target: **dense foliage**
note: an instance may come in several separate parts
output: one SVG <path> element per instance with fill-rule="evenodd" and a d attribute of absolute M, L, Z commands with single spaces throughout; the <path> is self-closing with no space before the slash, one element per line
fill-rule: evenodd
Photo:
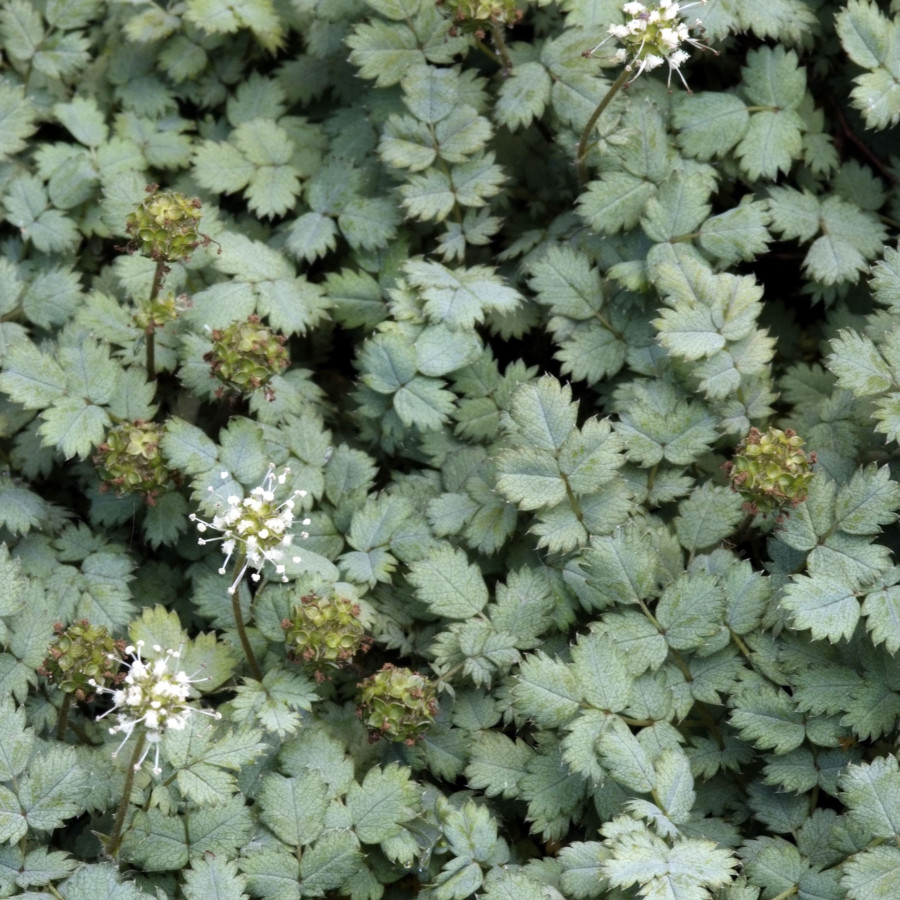
<path fill-rule="evenodd" d="M 0 537 L 0 895 L 78 900 L 295 898 L 813 900 L 897 898 L 900 881 L 900 568 L 893 563 L 900 495 L 900 199 L 895 148 L 900 122 L 900 1 L 712 0 L 704 5 L 594 0 L 5 0 L 0 1 Z"/>

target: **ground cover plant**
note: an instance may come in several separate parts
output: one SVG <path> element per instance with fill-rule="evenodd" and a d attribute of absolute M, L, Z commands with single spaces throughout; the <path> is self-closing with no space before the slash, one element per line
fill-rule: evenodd
<path fill-rule="evenodd" d="M 706 4 L 609 0 L 3 0 L 0 4 L 0 648 L 0 895 L 71 900 L 294 898 L 816 900 L 896 898 L 900 881 L 900 567 L 896 566 L 900 421 L 900 167 L 894 154 L 900 117 L 900 3 L 712 0 Z"/>

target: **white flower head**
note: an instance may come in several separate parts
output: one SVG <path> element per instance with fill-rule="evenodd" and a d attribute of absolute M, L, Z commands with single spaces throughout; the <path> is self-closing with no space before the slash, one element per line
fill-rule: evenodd
<path fill-rule="evenodd" d="M 700 49 L 711 49 L 690 35 L 692 29 L 703 30 L 699 18 L 690 26 L 679 18 L 689 8 L 704 4 L 707 0 L 699 0 L 683 5 L 675 0 L 657 0 L 653 3 L 631 1 L 625 3 L 622 8 L 626 18 L 624 24 L 613 24 L 609 26 L 607 37 L 585 55 L 591 55 L 611 39 L 619 41 L 623 45 L 613 54 L 613 61 L 625 64 L 627 71 L 635 73 L 628 83 L 632 82 L 646 71 L 651 71 L 665 63 L 669 66 L 668 86 L 671 86 L 672 73 L 676 73 L 686 89 L 690 91 L 681 69 L 689 57 L 684 45 Z"/>
<path fill-rule="evenodd" d="M 113 754 L 115 758 L 139 725 L 145 729 L 146 746 L 140 758 L 135 764 L 135 770 L 139 769 L 147 758 L 151 746 L 155 748 L 153 774 L 160 774 L 159 757 L 159 745 L 165 730 L 183 730 L 191 714 L 201 714 L 221 719 L 221 714 L 215 711 L 195 708 L 189 705 L 192 684 L 205 680 L 193 678 L 177 668 L 180 652 L 170 649 L 164 650 L 157 644 L 152 649 L 156 657 L 152 662 L 142 657 L 144 641 L 137 641 L 135 645 L 126 646 L 125 651 L 133 659 L 124 661 L 110 654 L 110 659 L 128 667 L 128 671 L 118 688 L 110 688 L 91 682 L 98 693 L 111 695 L 114 706 L 98 717 L 98 721 L 113 712 L 118 718 L 117 724 L 109 728 L 110 734 L 124 734 L 124 738 Z"/>
<path fill-rule="evenodd" d="M 237 553 L 242 564 L 227 592 L 233 596 L 247 571 L 251 571 L 251 581 L 260 582 L 265 563 L 271 564 L 283 582 L 288 582 L 284 560 L 295 535 L 290 533 L 295 521 L 294 509 L 297 500 L 306 496 L 307 491 L 295 490 L 289 498 L 280 503 L 276 502 L 276 485 L 285 485 L 290 470 L 286 468 L 276 475 L 275 465 L 270 465 L 264 480 L 243 499 L 233 494 L 227 498 L 225 506 L 208 522 L 191 513 L 190 518 L 202 535 L 210 529 L 221 533 L 218 537 L 197 539 L 201 546 L 216 540 L 222 541 L 221 548 L 226 557 L 218 572 L 225 575 L 231 557 Z M 310 518 L 303 518 L 300 523 L 305 526 L 310 524 Z M 221 472 L 222 480 L 229 478 L 229 472 Z M 298 534 L 301 539 L 308 537 L 308 533 L 303 531 Z M 300 562 L 300 556 L 292 556 L 294 562 Z"/>

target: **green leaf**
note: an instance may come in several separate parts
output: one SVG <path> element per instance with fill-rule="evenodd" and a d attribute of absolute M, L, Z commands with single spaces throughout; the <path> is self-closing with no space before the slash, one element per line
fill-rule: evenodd
<path fill-rule="evenodd" d="M 652 595 L 656 584 L 658 565 L 657 557 L 642 528 L 636 524 L 630 524 L 608 536 L 592 538 L 591 545 L 584 553 L 586 572 L 592 591 L 589 597 L 593 607 L 598 609 L 619 604 L 639 604 Z"/>
<path fill-rule="evenodd" d="M 774 48 L 764 47 L 750 52 L 747 57 L 747 64 L 743 70 L 745 92 L 752 103 L 756 105 L 786 109 L 796 108 L 802 100 L 806 89 L 806 72 L 799 64 L 797 54 L 780 46 Z"/>
<path fill-rule="evenodd" d="M 402 24 L 377 21 L 358 25 L 346 42 L 351 49 L 350 60 L 358 69 L 361 77 L 374 80 L 377 87 L 387 87 L 400 82 L 409 71 L 420 65 L 424 60 L 415 33 Z"/>
<path fill-rule="evenodd" d="M 569 771 L 563 760 L 562 746 L 554 741 L 543 746 L 528 761 L 528 772 L 520 781 L 521 797 L 528 803 L 528 817 L 535 832 L 539 832 L 546 839 L 559 838 L 568 831 L 571 821 L 577 818 L 585 793 L 584 778 L 578 773 Z"/>
<path fill-rule="evenodd" d="M 488 592 L 479 568 L 469 562 L 465 552 L 447 545 L 443 545 L 438 549 L 431 551 L 426 558 L 410 564 L 408 579 L 415 589 L 418 597 L 434 614 L 453 619 L 465 620 L 479 614 L 487 603 L 489 598 Z"/>
<path fill-rule="evenodd" d="M 411 217 L 426 221 L 442 222 L 453 209 L 457 199 L 450 176 L 444 172 L 432 167 L 422 174 L 412 176 L 400 189 L 403 205 Z"/>
<path fill-rule="evenodd" d="M 261 821 L 283 841 L 293 847 L 312 844 L 323 831 L 325 811 L 328 805 L 328 787 L 318 771 L 311 769 L 289 779 L 275 773 L 268 773 L 263 778 L 259 799 Z"/>
<path fill-rule="evenodd" d="M 887 62 L 890 51 L 890 41 L 896 30 L 894 24 L 883 15 L 875 5 L 864 0 L 851 0 L 835 17 L 836 30 L 845 51 L 856 64 L 865 68 L 873 69 Z"/>
<path fill-rule="evenodd" d="M 353 827 L 360 842 L 368 844 L 375 844 L 395 836 L 403 830 L 402 825 L 417 815 L 416 802 L 419 796 L 415 785 L 411 783 L 409 770 L 392 765 L 383 769 L 376 767 L 368 771 L 361 785 L 354 782 L 350 787 L 345 802 L 353 821 Z"/>
<path fill-rule="evenodd" d="M 471 787 L 477 790 L 483 790 L 488 797 L 501 796 L 508 798 L 519 796 L 519 780 L 527 773 L 527 763 L 533 751 L 521 740 L 513 740 L 498 731 L 481 731 L 474 735 L 470 759 L 465 771 L 465 775 Z"/>
<path fill-rule="evenodd" d="M 273 668 L 266 672 L 261 683 L 249 678 L 237 691 L 237 695 L 232 702 L 236 711 L 235 721 L 249 723 L 255 721 L 267 731 L 283 737 L 296 731 L 301 725 L 301 712 L 309 710 L 318 698 L 313 685 L 304 675 L 278 668 Z"/>
<path fill-rule="evenodd" d="M 18 799 L 13 792 L 0 785 L 0 842 L 12 844 L 20 840 L 27 834 L 28 828 L 27 822 L 22 814 Z"/>
<path fill-rule="evenodd" d="M 594 708 L 609 712 L 618 712 L 630 705 L 632 681 L 621 652 L 613 640 L 607 635 L 595 632 L 580 637 L 572 649 L 572 662 L 575 675 L 582 688 L 584 700 Z"/>
<path fill-rule="evenodd" d="M 27 96 L 23 85 L 12 85 L 4 79 L 0 83 L 0 159 L 5 160 L 19 153 L 26 147 L 28 139 L 35 133 L 38 111 Z"/>
<path fill-rule="evenodd" d="M 100 407 L 86 404 L 81 398 L 59 402 L 45 411 L 42 416 L 43 422 L 38 431 L 46 445 L 56 445 L 67 459 L 77 456 L 83 458 L 87 457 L 103 439 L 110 424 L 109 415 Z"/>
<path fill-rule="evenodd" d="M 608 770 L 609 776 L 624 787 L 639 793 L 648 793 L 655 788 L 656 775 L 647 752 L 622 719 L 614 716 L 610 721 L 610 727 L 600 735 L 597 741 L 597 749 L 604 767 Z"/>
<path fill-rule="evenodd" d="M 703 648 L 709 639 L 718 634 L 722 626 L 725 598 L 723 590 L 714 576 L 701 573 L 685 573 L 665 589 L 656 609 L 655 615 L 661 626 L 667 643 L 675 650 L 697 650 Z"/>
<path fill-rule="evenodd" d="M 613 845 L 614 857 L 601 862 L 601 872 L 613 886 L 626 888 L 639 883 L 643 895 L 648 898 L 670 898 L 674 900 L 707 900 L 710 888 L 722 887 L 731 881 L 738 861 L 727 849 L 719 848 L 715 841 L 693 838 L 681 838 L 670 847 L 660 838 L 646 831 L 639 831 L 620 838 Z"/>
<path fill-rule="evenodd" d="M 772 180 L 789 171 L 794 161 L 801 155 L 803 122 L 800 116 L 790 108 L 777 111 L 765 110 L 753 113 L 746 131 L 736 149 L 742 171 L 753 181 L 763 177 Z"/>
<path fill-rule="evenodd" d="M 865 73 L 855 78 L 856 84 L 851 93 L 852 105 L 862 111 L 867 125 L 872 128 L 883 129 L 900 121 L 900 84 L 895 74 L 885 68 L 879 68 L 874 71 Z"/>
<path fill-rule="evenodd" d="M 564 890 L 578 900 L 589 900 L 596 897 L 597 887 L 603 877 L 600 867 L 605 855 L 601 843 L 575 841 L 561 849 L 559 856 L 562 867 L 561 883 Z"/>
<path fill-rule="evenodd" d="M 333 831 L 325 834 L 302 855 L 300 867 L 301 896 L 312 897 L 322 896 L 327 891 L 337 889 L 355 874 L 364 864 L 357 837 L 352 831 Z"/>
<path fill-rule="evenodd" d="M 659 341 L 671 354 L 690 361 L 712 356 L 726 346 L 726 339 L 717 331 L 713 310 L 699 306 L 683 304 L 670 309 L 661 309 L 659 318 L 652 323 L 659 333 Z"/>
<path fill-rule="evenodd" d="M 529 285 L 537 295 L 537 299 L 550 310 L 553 315 L 564 316 L 580 321 L 592 319 L 602 305 L 603 299 L 602 285 L 598 272 L 592 268 L 587 258 L 564 245 L 553 245 L 541 258 L 531 265 Z"/>
<path fill-rule="evenodd" d="M 891 388 L 894 383 L 894 377 L 890 367 L 886 363 L 871 339 L 854 331 L 842 330 L 831 343 L 832 351 L 828 358 L 828 367 L 837 377 L 839 385 L 848 389 L 858 396 L 866 396 L 880 393 Z"/>
<path fill-rule="evenodd" d="M 687 823 L 695 801 L 694 780 L 691 773 L 690 760 L 684 751 L 679 748 L 664 750 L 654 762 L 656 777 L 655 793 L 663 810 L 668 818 L 677 824 Z"/>
<path fill-rule="evenodd" d="M 650 182 L 626 172 L 610 172 L 602 174 L 599 180 L 590 181 L 586 190 L 579 199 L 579 212 L 592 228 L 599 233 L 610 235 L 634 228 L 640 221 L 649 200 L 656 194 L 656 186 Z"/>
<path fill-rule="evenodd" d="M 893 756 L 881 756 L 868 763 L 849 766 L 840 778 L 841 800 L 848 809 L 848 818 L 868 835 L 877 838 L 893 839 L 900 831 L 900 774 L 897 761 Z"/>
<path fill-rule="evenodd" d="M 805 737 L 805 729 L 800 715 L 791 699 L 782 691 L 757 684 L 755 691 L 745 690 L 734 698 L 736 704 L 731 714 L 731 722 L 744 739 L 761 749 L 774 749 L 776 753 L 783 754 L 795 749 L 802 743 Z"/>
<path fill-rule="evenodd" d="M 82 144 L 88 147 L 95 148 L 107 140 L 108 134 L 108 127 L 95 99 L 76 96 L 70 103 L 53 105 L 53 113 L 62 125 L 67 128 L 74 138 Z"/>
<path fill-rule="evenodd" d="M 744 198 L 739 205 L 725 212 L 707 219 L 700 227 L 699 245 L 702 249 L 715 257 L 725 265 L 732 265 L 742 261 L 751 261 L 765 253 L 772 239 L 767 227 L 770 221 L 766 204 Z"/>
<path fill-rule="evenodd" d="M 161 441 L 161 449 L 167 460 L 174 467 L 183 470 L 190 475 L 203 476 L 218 467 L 218 447 L 200 428 L 174 416 L 167 419 L 165 432 Z"/>
<path fill-rule="evenodd" d="M 521 385 L 514 394 L 510 406 L 510 416 L 517 430 L 517 436 L 523 445 L 552 453 L 560 450 L 576 425 L 577 405 L 572 402 L 572 392 L 569 386 L 560 384 L 557 380 L 549 376 L 544 376 L 537 383 Z"/>
<path fill-rule="evenodd" d="M 703 161 L 723 156 L 743 137 L 751 117 L 744 102 L 734 95 L 720 92 L 704 92 L 691 95 L 678 94 L 672 120 L 678 129 L 677 139 L 680 147 L 687 155 Z"/>
<path fill-rule="evenodd" d="M 675 388 L 666 382 L 660 381 L 652 384 L 632 383 L 617 393 L 616 404 L 620 412 L 620 420 L 613 426 L 622 438 L 629 459 L 648 468 L 665 459 L 677 465 L 687 465 L 703 453 L 716 438 L 714 419 L 697 401 L 693 403 L 681 398 Z"/>
<path fill-rule="evenodd" d="M 659 242 L 668 241 L 695 231 L 704 222 L 710 211 L 708 200 L 711 190 L 708 180 L 703 176 L 682 175 L 675 172 L 647 202 L 641 221 L 641 226 L 650 239 Z"/>
<path fill-rule="evenodd" d="M 675 521 L 675 528 L 680 542 L 686 550 L 693 552 L 710 548 L 724 540 L 732 533 L 744 516 L 740 495 L 725 487 L 706 482 L 694 491 L 690 496 L 679 504 L 679 514 Z"/>
<path fill-rule="evenodd" d="M 393 406 L 401 422 L 408 427 L 416 427 L 423 431 L 438 430 L 453 411 L 455 398 L 453 394 L 442 387 L 443 383 L 433 379 L 416 376 L 397 390 L 393 398 Z"/>
<path fill-rule="evenodd" d="M 14 780 L 23 773 L 31 757 L 34 740 L 34 731 L 26 726 L 24 709 L 15 707 L 11 701 L 0 703 L 0 774 L 0 781 L 9 782 Z"/>
<path fill-rule="evenodd" d="M 515 66 L 501 85 L 493 112 L 498 123 L 513 131 L 526 127 L 535 119 L 540 119 L 550 98 L 552 82 L 549 74 L 544 66 L 534 61 L 527 61 Z"/>
<path fill-rule="evenodd" d="M 34 528 L 39 530 L 46 521 L 50 507 L 44 499 L 17 482 L 7 477 L 0 476 L 0 523 L 13 534 L 26 535 Z"/>
<path fill-rule="evenodd" d="M 93 864 L 81 864 L 70 878 L 66 879 L 64 886 L 66 900 L 94 900 L 98 897 L 103 897 L 107 900 L 138 900 L 145 896 L 134 882 L 122 881 L 117 868 L 109 863 L 97 863 Z M 61 868 L 70 867 L 71 862 L 56 863 Z M 29 853 L 26 862 L 33 855 Z M 61 854 L 51 854 L 55 858 Z M 54 875 L 54 880 L 62 875 Z"/>
<path fill-rule="evenodd" d="M 201 725 L 198 717 L 192 717 L 190 730 L 179 732 L 168 730 L 163 741 L 163 750 L 167 759 L 177 771 L 176 775 L 179 788 L 185 796 L 199 805 L 217 805 L 237 791 L 236 779 L 230 770 L 238 771 L 253 761 L 268 748 L 260 739 L 260 731 L 247 729 L 237 732 L 218 733 L 214 743 L 210 728 L 205 724 Z"/>
<path fill-rule="evenodd" d="M 190 826 L 191 853 L 195 856 L 206 854 L 214 856 L 221 855 L 233 857 L 238 847 L 245 846 L 256 823 L 253 819 L 242 796 L 234 796 L 218 806 L 202 808 L 191 814 Z"/>
<path fill-rule="evenodd" d="M 89 774 L 78 762 L 73 748 L 54 746 L 41 754 L 40 759 L 29 774 L 24 775 L 19 783 L 18 794 L 21 810 L 30 828 L 40 831 L 51 831 L 62 826 L 65 821 L 81 814 L 84 809 L 83 802 L 85 793 L 89 788 Z"/>
<path fill-rule="evenodd" d="M 796 575 L 786 587 L 780 602 L 781 607 L 790 613 L 792 626 L 797 629 L 810 629 L 814 640 L 827 639 L 833 643 L 852 636 L 861 615 L 860 605 L 854 584 L 847 585 L 831 578 Z"/>
<path fill-rule="evenodd" d="M 900 484 L 892 480 L 887 466 L 879 467 L 873 464 L 864 469 L 858 469 L 847 484 L 839 490 L 835 503 L 835 521 L 843 532 L 860 535 L 881 533 L 881 526 L 894 522 L 897 517 L 896 511 L 900 504 Z"/>
<path fill-rule="evenodd" d="M 804 261 L 804 268 L 816 280 L 828 285 L 843 281 L 855 281 L 861 271 L 867 269 L 867 261 L 880 253 L 887 231 L 873 214 L 832 195 L 821 203 L 821 227 L 823 234 L 813 242 Z"/>
<path fill-rule="evenodd" d="M 484 876 L 481 868 L 477 863 L 469 861 L 466 857 L 452 859 L 446 863 L 437 877 L 432 893 L 436 900 L 463 900 L 477 893 L 483 884 Z"/>
<path fill-rule="evenodd" d="M 537 450 L 524 449 L 515 451 L 506 451 L 498 459 L 497 487 L 507 498 L 518 505 L 520 509 L 525 510 L 548 508 L 558 504 L 566 499 L 568 486 L 559 470 L 559 464 L 548 452 Z"/>
<path fill-rule="evenodd" d="M 404 269 L 412 286 L 419 289 L 425 301 L 424 311 L 429 320 L 435 323 L 443 323 L 452 330 L 469 330 L 477 323 L 483 323 L 486 312 L 511 313 L 519 306 L 521 298 L 517 291 L 507 285 L 490 268 L 483 266 L 452 270 L 438 263 L 419 260 L 411 260 L 405 264 Z"/>
<path fill-rule="evenodd" d="M 3 199 L 5 210 L 5 219 L 19 231 L 24 239 L 31 242 L 37 250 L 46 253 L 66 253 L 74 251 L 80 242 L 81 237 L 74 222 L 55 209 L 51 208 L 47 194 L 40 180 L 33 175 L 22 175 L 11 182 L 8 192 Z"/>
<path fill-rule="evenodd" d="M 900 587 L 895 585 L 871 592 L 866 597 L 862 605 L 862 614 L 866 620 L 866 627 L 870 634 L 873 644 L 884 644 L 889 653 L 894 654 L 900 649 Z"/>
<path fill-rule="evenodd" d="M 61 267 L 42 271 L 31 280 L 21 298 L 22 307 L 31 322 L 45 328 L 65 323 L 86 301 L 81 289 L 80 276 L 69 267 Z"/>
<path fill-rule="evenodd" d="M 900 876 L 900 850 L 893 846 L 885 845 L 872 847 L 852 855 L 842 866 L 841 886 L 850 900 L 891 900 Z"/>
<path fill-rule="evenodd" d="M 256 848 L 253 854 L 239 857 L 238 864 L 241 870 L 247 877 L 247 889 L 252 895 L 268 900 L 300 900 L 299 862 L 295 855 L 287 852 L 284 848 L 270 847 Z"/>
<path fill-rule="evenodd" d="M 526 657 L 521 665 L 517 679 L 512 689 L 513 705 L 523 715 L 540 725 L 551 727 L 562 725 L 578 712 L 581 692 L 573 669 L 539 651 Z"/>
<path fill-rule="evenodd" d="M 238 872 L 234 863 L 216 856 L 206 856 L 193 859 L 190 866 L 184 873 L 184 882 L 183 889 L 186 900 L 244 900 L 247 895 L 242 891 L 246 885 L 246 878 Z"/>
<path fill-rule="evenodd" d="M 5 5 L 0 15 L 0 22 L 2 26 L 3 44 L 9 55 L 16 59 L 27 60 L 31 59 L 39 47 L 43 36 L 43 24 L 39 11 L 23 0 L 13 0 Z"/>

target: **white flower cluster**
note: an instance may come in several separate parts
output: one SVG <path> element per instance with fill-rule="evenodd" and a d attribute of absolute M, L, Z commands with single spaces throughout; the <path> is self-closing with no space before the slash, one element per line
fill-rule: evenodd
<path fill-rule="evenodd" d="M 164 651 L 158 644 L 151 649 L 159 656 L 151 662 L 142 658 L 143 641 L 137 641 L 135 645 L 126 646 L 125 652 L 134 658 L 130 661 L 121 660 L 111 654 L 109 658 L 128 667 L 129 671 L 119 687 L 112 689 L 99 684 L 92 679 L 88 682 L 100 693 L 112 695 L 113 707 L 98 717 L 98 721 L 111 713 L 116 713 L 119 723 L 109 729 L 110 734 L 125 733 L 122 741 L 112 756 L 116 757 L 138 725 L 144 725 L 147 746 L 135 766 L 136 771 L 144 763 L 151 746 L 155 746 L 154 774 L 159 774 L 159 746 L 164 730 L 183 730 L 190 716 L 195 713 L 221 718 L 218 712 L 191 707 L 188 702 L 192 684 L 206 679 L 192 679 L 183 671 L 169 671 L 169 662 L 178 660 L 180 652 L 169 649 Z"/>
<path fill-rule="evenodd" d="M 677 74 L 686 89 L 690 90 L 680 68 L 689 58 L 689 54 L 684 48 L 684 44 L 700 49 L 710 49 L 691 36 L 690 30 L 701 25 L 698 19 L 691 27 L 679 19 L 684 11 L 692 7 L 704 4 L 707 0 L 699 0 L 682 6 L 675 0 L 662 0 L 650 5 L 633 0 L 624 4 L 623 11 L 629 18 L 624 24 L 610 26 L 608 30 L 609 36 L 589 53 L 592 54 L 613 37 L 623 44 L 615 53 L 614 58 L 617 62 L 625 63 L 628 71 L 636 71 L 631 82 L 646 71 L 650 71 L 666 63 L 669 68 L 669 85 L 673 71 Z"/>
<path fill-rule="evenodd" d="M 273 464 L 260 485 L 251 490 L 249 496 L 242 499 L 234 495 L 227 497 L 227 509 L 213 517 L 209 523 L 192 513 L 190 517 L 202 534 L 211 528 L 222 533 L 219 537 L 197 539 L 201 546 L 216 540 L 222 540 L 222 550 L 226 558 L 219 570 L 220 575 L 226 573 L 228 563 L 237 550 L 243 557 L 243 564 L 228 589 L 228 594 L 233 595 L 247 571 L 253 569 L 252 580 L 257 583 L 261 578 L 261 571 L 266 562 L 272 564 L 283 582 L 287 581 L 284 562 L 285 550 L 290 547 L 294 536 L 289 532 L 294 522 L 295 498 L 303 498 L 308 492 L 300 490 L 294 491 L 291 497 L 277 505 L 275 499 L 275 485 L 285 485 L 290 470 L 286 468 L 277 476 Z M 224 481 L 230 477 L 228 472 L 221 472 L 220 476 Z M 310 524 L 310 519 L 302 519 L 303 526 Z M 293 562 L 300 562 L 300 556 L 293 556 Z M 305 539 L 309 533 L 301 532 L 300 537 Z"/>

